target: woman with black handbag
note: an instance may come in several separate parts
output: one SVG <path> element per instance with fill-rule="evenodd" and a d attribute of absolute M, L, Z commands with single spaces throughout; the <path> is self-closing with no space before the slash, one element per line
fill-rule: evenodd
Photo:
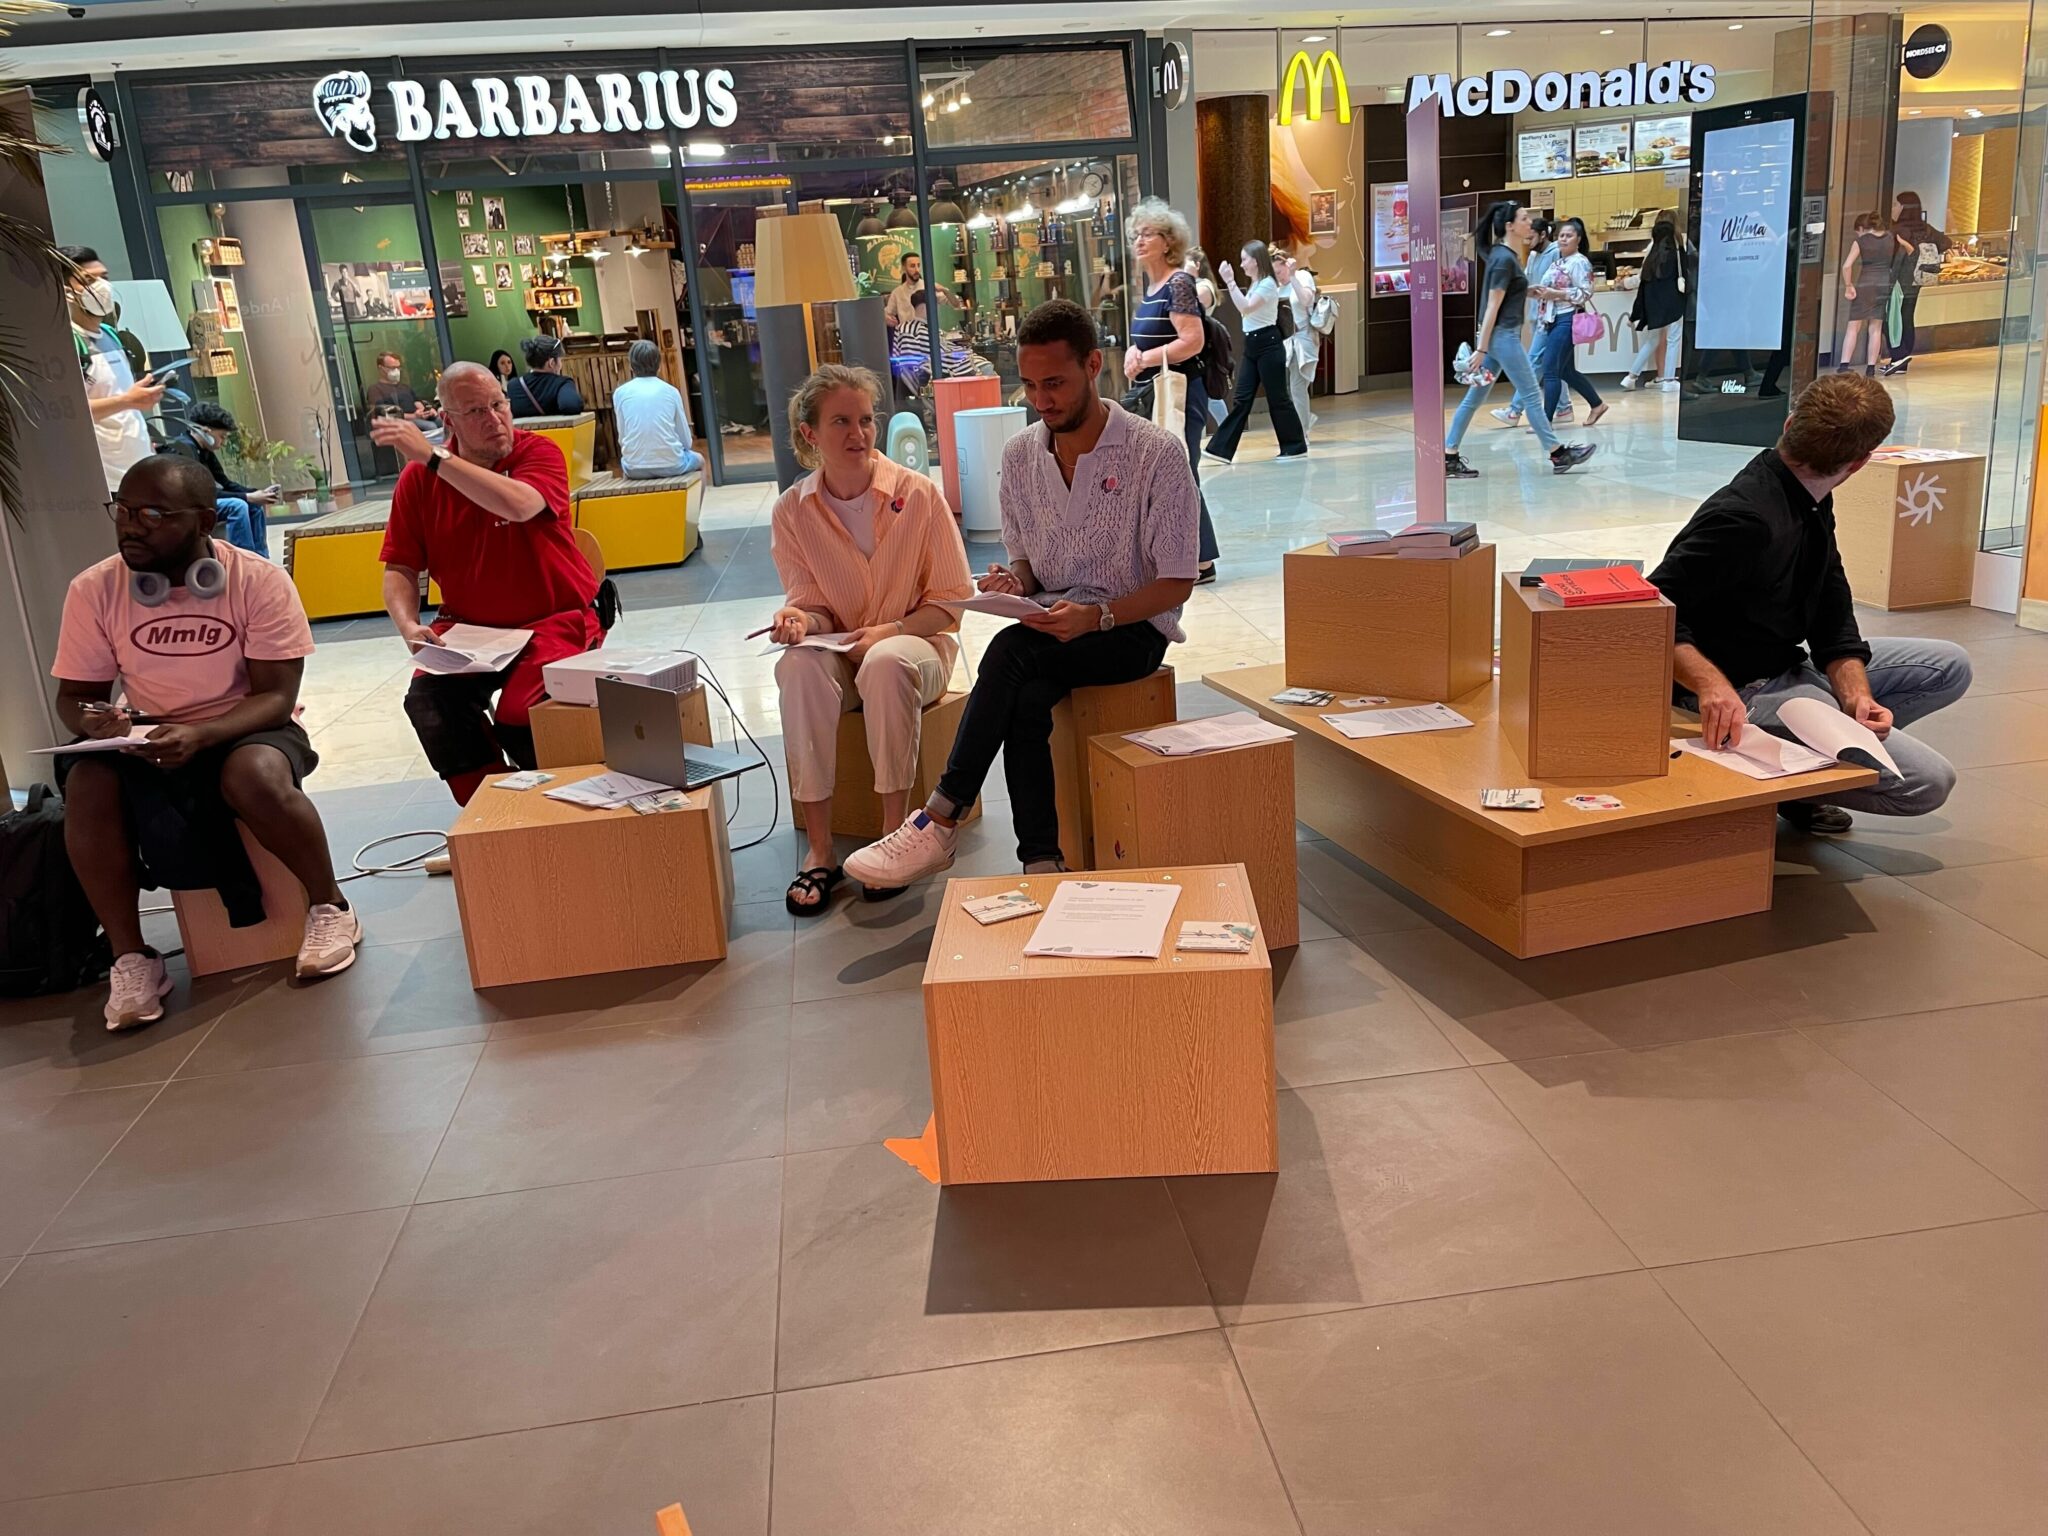
<path fill-rule="evenodd" d="M 1131 316 L 1130 339 L 1124 358 L 1124 372 L 1131 385 L 1121 403 L 1126 410 L 1151 419 L 1155 385 L 1164 368 L 1183 375 L 1187 388 L 1181 430 L 1199 489 L 1201 441 L 1209 401 L 1204 375 L 1205 332 L 1196 279 L 1182 268 L 1193 237 L 1185 217 L 1158 198 L 1146 198 L 1133 208 L 1127 220 L 1139 298 Z M 1197 584 L 1213 582 L 1219 548 L 1205 498 L 1201 498 Z"/>

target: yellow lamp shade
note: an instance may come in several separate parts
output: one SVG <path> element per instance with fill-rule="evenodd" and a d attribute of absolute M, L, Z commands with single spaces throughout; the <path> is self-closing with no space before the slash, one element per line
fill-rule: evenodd
<path fill-rule="evenodd" d="M 799 213 L 759 219 L 756 226 L 755 303 L 759 306 L 830 303 L 856 299 L 858 295 L 839 222 L 831 213 Z"/>

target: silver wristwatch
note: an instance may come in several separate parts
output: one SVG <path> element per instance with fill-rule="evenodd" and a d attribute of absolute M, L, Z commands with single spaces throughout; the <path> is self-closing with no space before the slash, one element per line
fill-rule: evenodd
<path fill-rule="evenodd" d="M 1101 615 L 1098 625 L 1098 632 L 1109 632 L 1115 627 L 1116 621 L 1111 603 L 1104 602 L 1098 605 Z"/>

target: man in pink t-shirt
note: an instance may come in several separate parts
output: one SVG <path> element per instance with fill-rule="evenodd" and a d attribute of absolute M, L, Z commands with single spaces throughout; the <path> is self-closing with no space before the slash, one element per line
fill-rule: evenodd
<path fill-rule="evenodd" d="M 337 887 L 321 817 L 299 785 L 319 760 L 293 713 L 312 637 L 290 577 L 266 560 L 210 538 L 217 514 L 212 476 L 194 460 L 156 455 L 129 467 L 110 506 L 120 551 L 74 577 L 67 594 L 55 664 L 59 717 L 83 739 L 139 738 L 123 748 L 61 758 L 69 858 L 116 955 L 105 1017 L 111 1031 L 160 1019 L 172 982 L 160 957 L 144 943 L 137 910 L 142 867 L 171 884 L 165 865 L 209 868 L 229 905 L 231 922 L 260 919 L 260 904 L 241 911 L 230 886 L 253 886 L 232 821 L 239 819 L 303 884 L 311 901 L 297 967 L 300 977 L 329 975 L 352 965 L 362 934 L 358 919 Z"/>

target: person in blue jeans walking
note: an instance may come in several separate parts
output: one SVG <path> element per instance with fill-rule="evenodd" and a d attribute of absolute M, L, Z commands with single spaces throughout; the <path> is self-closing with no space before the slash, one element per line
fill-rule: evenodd
<path fill-rule="evenodd" d="M 1575 217 L 1561 221 L 1554 246 L 1555 256 L 1542 277 L 1532 279 L 1532 291 L 1540 301 L 1536 331 L 1536 357 L 1545 412 L 1553 422 L 1569 419 L 1571 402 L 1565 387 L 1575 390 L 1590 406 L 1585 426 L 1596 426 L 1609 409 L 1592 383 L 1579 369 L 1573 332 L 1574 317 L 1591 299 L 1593 277 L 1589 259 L 1583 254 L 1586 243 L 1585 225 Z"/>
<path fill-rule="evenodd" d="M 1445 471 L 1447 478 L 1474 479 L 1480 473 L 1464 460 L 1459 450 L 1470 421 L 1503 373 L 1516 389 L 1515 401 L 1546 450 L 1555 473 L 1565 473 L 1588 460 L 1597 450 L 1592 443 L 1563 444 L 1558 439 L 1543 408 L 1530 360 L 1521 338 L 1529 286 L 1523 262 L 1534 235 L 1530 210 L 1509 199 L 1495 202 L 1484 212 L 1474 236 L 1475 254 L 1481 266 L 1480 315 L 1474 346 L 1475 361 L 1466 395 L 1455 411 L 1445 442 Z"/>
<path fill-rule="evenodd" d="M 197 460 L 212 475 L 216 488 L 216 530 L 222 539 L 240 549 L 268 558 L 267 508 L 280 498 L 279 487 L 251 488 L 229 478 L 217 454 L 237 428 L 235 418 L 224 406 L 204 401 L 191 404 L 186 413 L 187 429 L 157 450 Z"/>
<path fill-rule="evenodd" d="M 1836 836 L 1851 830 L 1853 809 L 1894 816 L 1922 815 L 1940 808 L 1955 786 L 1956 770 L 1941 754 L 1903 729 L 1962 697 L 1972 681 L 1971 661 L 1961 647 L 1940 640 L 1861 636 L 1835 537 L 1832 491 L 1866 464 L 1894 427 L 1894 406 L 1883 385 L 1866 375 L 1838 374 L 1817 379 L 1796 399 L 1776 447 L 1763 451 L 1696 510 L 1649 578 L 1677 608 L 1673 691 L 1678 707 L 1697 710 L 1707 744 L 1720 747 L 1740 738 L 1746 724 L 1789 739 L 1778 713 L 1791 698 L 1819 699 L 1839 708 L 1881 737 L 1901 774 L 1883 772 L 1876 786 L 1780 805 L 1779 815 L 1801 832 Z"/>

